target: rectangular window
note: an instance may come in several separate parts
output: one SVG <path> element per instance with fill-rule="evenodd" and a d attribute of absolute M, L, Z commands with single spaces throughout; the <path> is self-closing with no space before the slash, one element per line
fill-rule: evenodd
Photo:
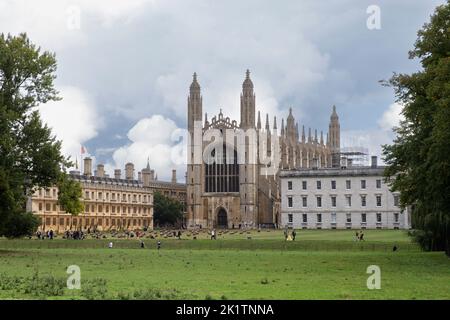
<path fill-rule="evenodd" d="M 303 223 L 307 223 L 307 214 L 302 214 L 302 219 Z"/>
<path fill-rule="evenodd" d="M 292 197 L 288 197 L 288 207 L 291 208 L 293 207 L 293 201 Z"/>
<path fill-rule="evenodd" d="M 382 220 L 381 213 L 377 213 L 376 215 L 376 219 L 377 223 L 381 223 Z"/>
<path fill-rule="evenodd" d="M 307 207 L 307 196 L 303 196 L 302 199 L 302 205 L 303 207 Z"/>
<path fill-rule="evenodd" d="M 331 196 L 331 205 L 332 207 L 336 207 L 336 196 Z"/>
<path fill-rule="evenodd" d="M 381 179 L 377 179 L 376 182 L 376 188 L 379 189 L 381 188 Z"/>
<path fill-rule="evenodd" d="M 394 213 L 394 222 L 398 223 L 399 221 L 399 214 L 398 213 Z"/>
<path fill-rule="evenodd" d="M 288 214 L 288 222 L 291 223 L 293 222 L 293 214 Z"/>
<path fill-rule="evenodd" d="M 332 223 L 336 223 L 336 213 L 331 213 L 331 221 Z"/>
<path fill-rule="evenodd" d="M 351 180 L 346 180 L 346 189 L 351 189 Z"/>
<path fill-rule="evenodd" d="M 361 195 L 361 205 L 362 207 L 366 207 L 366 196 L 365 195 Z"/>
<path fill-rule="evenodd" d="M 398 208 L 399 204 L 399 196 L 398 195 L 394 195 L 394 206 L 397 206 Z"/>
<path fill-rule="evenodd" d="M 351 215 L 352 214 L 348 213 L 346 215 L 346 221 L 347 223 L 351 223 Z"/>
<path fill-rule="evenodd" d="M 307 190 L 307 181 L 302 181 L 302 188 L 303 190 Z"/>
<path fill-rule="evenodd" d="M 351 203 L 352 205 L 351 200 L 351 195 L 346 195 L 346 205 L 349 207 L 351 207 Z"/>
<path fill-rule="evenodd" d="M 290 190 L 292 190 L 292 181 L 288 181 L 288 185 L 287 189 Z"/>
<path fill-rule="evenodd" d="M 337 181 L 333 180 L 331 182 L 331 189 L 334 189 L 332 190 L 336 189 L 336 182 Z"/>
<path fill-rule="evenodd" d="M 366 189 L 366 180 L 361 180 L 361 189 Z"/>
<path fill-rule="evenodd" d="M 317 222 L 320 223 L 322 222 L 322 214 L 317 214 Z"/>
<path fill-rule="evenodd" d="M 361 215 L 361 221 L 364 223 L 366 223 L 366 215 L 367 214 L 363 213 Z"/>
<path fill-rule="evenodd" d="M 381 195 L 376 195 L 376 206 L 380 207 L 382 206 Z"/>
<path fill-rule="evenodd" d="M 51 209 L 51 204 L 50 203 L 46 203 L 45 208 L 46 211 L 50 211 Z"/>
<path fill-rule="evenodd" d="M 322 207 L 322 200 L 321 196 L 318 196 L 316 197 L 317 201 L 317 207 L 320 207 L 318 208 Z"/>
<path fill-rule="evenodd" d="M 39 203 L 39 211 L 42 211 L 43 206 L 42 203 Z"/>
<path fill-rule="evenodd" d="M 321 181 L 319 181 L 321 180 L 317 181 L 317 189 L 320 190 L 321 188 Z"/>

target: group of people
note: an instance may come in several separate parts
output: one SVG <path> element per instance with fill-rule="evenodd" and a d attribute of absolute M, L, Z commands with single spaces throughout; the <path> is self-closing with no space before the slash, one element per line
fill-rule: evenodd
<path fill-rule="evenodd" d="M 294 228 L 290 234 L 289 233 L 288 229 L 286 228 L 284 231 L 285 242 L 286 241 L 295 241 L 296 237 L 296 231 Z"/>
<path fill-rule="evenodd" d="M 53 230 L 43 231 L 38 230 L 36 233 L 36 237 L 40 240 L 44 240 L 46 238 L 53 240 L 54 236 L 54 232 Z"/>
<path fill-rule="evenodd" d="M 355 241 L 364 241 L 364 234 L 362 230 L 361 231 L 357 231 L 355 234 Z"/>

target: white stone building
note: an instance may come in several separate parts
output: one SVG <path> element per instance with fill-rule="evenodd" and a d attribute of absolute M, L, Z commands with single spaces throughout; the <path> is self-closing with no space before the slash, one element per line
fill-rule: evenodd
<path fill-rule="evenodd" d="M 409 213 L 400 209 L 398 205 L 399 195 L 390 191 L 388 185 L 384 183 L 383 172 L 385 167 L 377 166 L 376 157 L 372 157 L 371 166 L 359 167 L 320 168 L 289 170 L 284 170 L 280 172 L 281 188 L 281 227 L 286 227 L 309 229 L 410 229 Z"/>

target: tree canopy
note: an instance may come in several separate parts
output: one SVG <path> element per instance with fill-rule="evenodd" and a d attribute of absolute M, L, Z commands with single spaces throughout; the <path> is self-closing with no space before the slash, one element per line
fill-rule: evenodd
<path fill-rule="evenodd" d="M 38 224 L 37 218 L 25 213 L 25 206 L 26 196 L 31 194 L 36 188 L 52 186 L 65 181 L 63 168 L 71 165 L 70 161 L 61 154 L 61 144 L 52 133 L 50 128 L 42 122 L 37 108 L 40 104 L 60 99 L 53 83 L 56 77 L 56 62 L 55 55 L 36 47 L 24 33 L 16 36 L 0 34 L 0 235 L 19 236 L 36 228 Z M 21 222 L 25 222 L 25 228 L 20 227 Z M 64 197 L 61 203 L 66 206 Z M 62 194 L 71 188 L 65 188 Z"/>
<path fill-rule="evenodd" d="M 429 22 L 424 25 L 422 29 L 418 31 L 418 36 L 413 49 L 409 53 L 410 59 L 419 59 L 423 69 L 410 75 L 404 74 L 396 74 L 384 84 L 393 86 L 398 102 L 403 105 L 402 113 L 404 120 L 394 129 L 396 136 L 393 144 L 383 146 L 383 152 L 387 166 L 385 174 L 393 190 L 400 191 L 400 203 L 404 208 L 409 206 L 412 210 L 412 227 L 417 230 L 416 238 L 423 247 L 428 250 L 445 250 L 450 256 L 449 240 L 450 234 L 450 72 L 450 0 L 447 4 L 437 7 Z"/>
<path fill-rule="evenodd" d="M 161 226 L 168 225 L 174 225 L 180 222 L 183 217 L 183 212 L 181 203 L 175 199 L 165 196 L 159 192 L 155 192 L 154 197 L 154 221 L 157 225 Z"/>

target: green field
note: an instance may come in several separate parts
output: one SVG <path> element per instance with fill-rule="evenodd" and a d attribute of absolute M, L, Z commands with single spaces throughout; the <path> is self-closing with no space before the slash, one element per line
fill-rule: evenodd
<path fill-rule="evenodd" d="M 215 241 L 207 240 L 207 233 L 196 234 L 197 240 L 191 240 L 194 235 L 185 233 L 182 240 L 173 239 L 163 234 L 158 237 L 162 242 L 162 248 L 159 253 L 156 249 L 156 240 L 145 238 L 146 249 L 141 249 L 136 239 L 113 239 L 114 249 L 107 249 L 109 239 L 67 240 L 0 240 L 0 299 L 40 298 L 57 299 L 230 299 L 450 299 L 450 261 L 442 252 L 428 253 L 420 251 L 404 231 L 384 230 L 366 230 L 364 243 L 353 241 L 354 231 L 328 231 L 300 230 L 295 241 L 285 242 L 281 231 L 222 234 Z M 81 270 L 81 290 L 68 290 L 65 286 L 67 277 L 66 270 L 69 265 L 78 265 Z M 369 290 L 365 284 L 369 275 L 365 272 L 369 265 L 378 265 L 381 270 L 381 290 Z M 393 253 L 392 248 L 395 243 L 399 249 Z"/>

